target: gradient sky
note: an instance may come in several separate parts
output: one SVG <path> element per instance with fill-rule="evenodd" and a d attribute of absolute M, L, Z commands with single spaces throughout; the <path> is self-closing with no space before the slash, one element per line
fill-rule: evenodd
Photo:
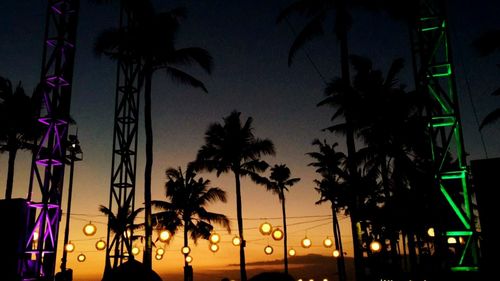
<path fill-rule="evenodd" d="M 286 195 L 289 220 L 289 245 L 300 251 L 299 255 L 312 254 L 331 255 L 331 250 L 318 245 L 327 236 L 332 236 L 329 205 L 315 206 L 318 195 L 313 189 L 314 170 L 306 165 L 312 161 L 305 153 L 316 150 L 310 145 L 314 138 L 327 139 L 329 143 L 338 142 L 342 150 L 345 146 L 343 137 L 320 131 L 330 124 L 331 109 L 315 107 L 323 97 L 324 77 L 327 81 L 339 74 L 338 45 L 331 33 L 307 46 L 313 64 L 307 58 L 304 52 L 299 52 L 292 67 L 287 66 L 288 49 L 295 35 L 286 24 L 276 25 L 275 19 L 281 9 L 292 1 L 286 0 L 225 1 L 221 0 L 156 1 L 155 6 L 159 11 L 185 4 L 189 17 L 182 23 L 177 47 L 196 46 L 206 48 L 214 58 L 215 71 L 209 76 L 194 68 L 189 71 L 206 83 L 209 93 L 176 85 L 161 72 L 155 73 L 153 92 L 154 159 L 153 176 L 153 199 L 163 199 L 164 172 L 167 167 L 184 166 L 195 157 L 197 151 L 204 142 L 204 133 L 209 123 L 219 122 L 234 109 L 241 111 L 243 118 L 253 116 L 256 137 L 269 138 L 276 144 L 277 156 L 265 159 L 271 164 L 288 164 L 293 176 L 303 179 Z M 74 280 L 98 280 L 104 264 L 104 252 L 95 252 L 93 245 L 99 237 L 106 237 L 105 217 L 98 215 L 98 204 L 107 205 L 109 195 L 116 64 L 93 55 L 92 46 L 96 35 L 102 30 L 116 25 L 118 21 L 118 8 L 116 4 L 97 6 L 82 0 L 79 22 L 71 113 L 78 124 L 78 133 L 85 159 L 76 164 L 70 238 L 77 246 L 75 253 L 69 255 L 68 266 L 75 269 Z M 474 115 L 473 104 L 479 120 L 499 104 L 499 100 L 489 95 L 498 85 L 498 70 L 495 66 L 500 60 L 498 55 L 480 59 L 469 45 L 481 32 L 493 27 L 500 27 L 499 8 L 497 1 L 483 0 L 452 1 L 449 17 L 466 149 L 469 161 L 486 157 Z M 0 2 L 0 75 L 11 79 L 15 83 L 21 79 L 28 94 L 35 87 L 40 75 L 45 7 L 46 0 L 5 0 Z M 353 12 L 354 24 L 350 37 L 350 53 L 370 57 L 375 67 L 386 72 L 393 58 L 404 57 L 407 63 L 400 78 L 412 90 L 409 42 L 405 25 L 390 20 L 386 15 L 366 12 Z M 281 225 L 281 209 L 277 197 L 246 180 L 243 184 L 243 211 L 246 238 L 248 242 L 247 259 L 251 262 L 282 259 L 282 244 L 262 237 L 256 227 L 266 219 L 274 225 Z M 193 251 L 195 273 L 211 268 L 221 268 L 238 262 L 238 250 L 229 243 L 238 226 L 233 219 L 233 235 L 219 231 L 223 236 L 222 249 L 216 254 L 209 253 L 207 241 L 200 241 Z M 201 174 L 228 192 L 228 203 L 215 205 L 210 210 L 224 213 L 231 218 L 236 218 L 233 176 L 229 175 L 216 178 L 215 174 Z M 180 272 L 183 265 L 180 250 L 181 239 L 177 238 L 167 249 L 166 258 L 153 263 L 157 272 L 172 274 Z M 29 154 L 21 152 L 17 160 L 14 197 L 25 198 L 29 179 Z M 136 205 L 142 205 L 144 154 L 142 115 L 140 122 Z M 488 157 L 500 157 L 497 125 L 482 130 Z M 342 219 L 343 238 L 348 256 L 352 256 L 348 219 Z M 95 237 L 85 238 L 80 229 L 91 219 L 99 228 Z M 0 156 L 0 187 L 5 186 L 7 153 Z M 299 242 L 306 235 L 313 240 L 314 246 L 308 250 L 300 249 Z M 269 242 L 275 249 L 274 255 L 266 256 L 262 250 Z M 297 30 L 305 22 L 300 17 L 289 19 Z M 87 262 L 77 264 L 76 255 L 81 252 L 87 255 Z"/>

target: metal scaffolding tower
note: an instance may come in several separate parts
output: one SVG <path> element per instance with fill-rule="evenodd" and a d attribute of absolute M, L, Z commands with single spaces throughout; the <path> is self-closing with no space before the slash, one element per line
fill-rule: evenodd
<path fill-rule="evenodd" d="M 27 199 L 27 205 L 26 234 L 24 238 L 24 248 L 20 261 L 20 275 L 22 280 L 53 280 L 55 270 L 57 246 L 61 209 L 61 199 L 63 190 L 65 165 L 66 145 L 70 107 L 75 51 L 75 45 L 79 0 L 49 0 L 46 15 L 42 68 L 40 84 L 42 97 L 39 121 L 43 128 L 43 134 L 41 139 L 37 144 L 33 159 L 30 183 Z M 33 188 L 38 185 L 39 189 Z"/>
<path fill-rule="evenodd" d="M 453 61 L 451 55 L 449 29 L 445 13 L 445 0 L 418 0 L 419 4 L 416 18 L 412 28 L 412 51 L 414 59 L 417 90 L 431 97 L 432 103 L 427 110 L 428 126 L 431 139 L 432 157 L 435 174 L 435 187 L 444 211 L 435 215 L 442 218 L 434 227 L 436 234 L 436 249 L 442 257 L 444 269 L 452 272 L 463 271 L 478 271 L 477 240 L 472 209 L 467 166 L 465 155 Z M 456 158 L 456 163 L 450 164 L 450 157 Z"/>
<path fill-rule="evenodd" d="M 119 56 L 116 85 L 115 113 L 114 122 L 113 147 L 111 178 L 109 202 L 109 208 L 114 214 L 118 214 L 119 210 L 134 210 L 136 178 L 137 135 L 138 131 L 139 103 L 139 92 L 140 94 L 139 76 L 141 68 L 141 64 L 129 50 L 122 46 L 119 46 Z M 130 250 L 127 246 L 131 240 L 131 234 L 123 233 L 115 235 L 112 234 L 108 223 L 106 259 L 106 269 L 118 266 L 127 259 Z M 120 28 L 126 30 L 134 27 L 136 22 L 132 9 L 129 7 L 121 7 Z"/>

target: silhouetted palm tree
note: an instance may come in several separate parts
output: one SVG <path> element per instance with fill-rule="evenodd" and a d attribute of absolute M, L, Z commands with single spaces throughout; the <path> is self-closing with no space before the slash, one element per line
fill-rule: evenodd
<path fill-rule="evenodd" d="M 478 52 L 481 56 L 485 56 L 490 55 L 495 52 L 500 52 L 500 29 L 496 29 L 484 33 L 479 36 L 475 41 L 474 39 L 473 45 Z M 479 128 L 482 129 L 486 126 L 490 125 L 497 122 L 500 118 L 500 108 L 497 108 L 485 116 L 481 123 Z M 491 93 L 491 95 L 496 96 L 500 96 L 500 87 Z M 500 68 L 500 64 L 496 65 Z"/>
<path fill-rule="evenodd" d="M 180 167 L 178 169 L 170 168 L 166 170 L 167 181 L 165 185 L 165 196 L 170 201 L 161 201 L 153 200 L 152 205 L 164 211 L 152 215 L 158 222 L 159 227 L 165 225 L 174 234 L 178 228 L 183 227 L 183 232 L 184 246 L 188 248 L 188 233 L 195 244 L 199 238 L 209 239 L 213 229 L 213 224 L 218 224 L 226 228 L 230 233 L 230 221 L 224 214 L 209 212 L 206 208 L 209 204 L 218 202 L 219 201 L 226 203 L 226 192 L 217 187 L 210 187 L 210 181 L 202 178 L 196 179 L 196 173 L 189 164 L 184 174 Z M 192 280 L 187 275 L 186 270 L 184 280 Z M 187 261 L 185 261 L 185 268 L 189 267 Z"/>
<path fill-rule="evenodd" d="M 111 57 L 116 57 L 122 54 L 126 53 L 141 61 L 143 65 L 141 72 L 141 82 L 144 86 L 145 105 L 144 106 L 146 145 L 146 159 L 144 179 L 145 221 L 145 227 L 146 245 L 144 253 L 144 263 L 149 266 L 151 264 L 152 234 L 151 207 L 151 177 L 153 161 L 153 134 L 151 112 L 151 98 L 153 73 L 158 70 L 162 70 L 176 82 L 198 88 L 208 92 L 203 83 L 177 67 L 182 66 L 189 66 L 196 64 L 209 74 L 212 68 L 212 58 L 206 50 L 198 47 L 176 48 L 176 39 L 179 29 L 180 21 L 185 18 L 185 8 L 179 8 L 173 9 L 166 12 L 156 13 L 151 7 L 143 10 L 144 16 L 140 17 L 136 26 L 119 29 L 108 30 L 100 35 L 96 42 L 95 49 L 98 54 L 105 54 Z"/>
<path fill-rule="evenodd" d="M 349 10 L 349 5 L 355 5 L 366 4 L 368 1 L 361 0 L 357 1 L 339 0 L 297 0 L 282 11 L 277 20 L 279 23 L 293 13 L 299 13 L 304 15 L 311 19 L 299 33 L 293 43 L 289 51 L 288 64 L 290 65 L 297 50 L 301 49 L 308 42 L 324 33 L 323 26 L 325 20 L 329 14 L 333 13 L 334 17 L 334 33 L 339 42 L 340 46 L 341 79 L 337 82 L 348 92 L 351 88 L 349 62 L 348 33 L 352 24 L 352 17 Z M 356 149 L 351 113 L 348 110 L 344 116 L 346 122 L 345 133 L 348 156 L 347 166 L 353 181 L 359 181 L 358 173 L 354 157 Z M 364 271 L 362 262 L 363 254 L 361 246 L 358 238 L 353 238 L 353 243 L 356 275 L 358 280 L 362 280 L 364 275 Z M 351 225 L 353 236 L 361 235 L 356 231 L 356 224 L 358 220 L 357 209 L 360 201 L 354 191 L 351 200 Z M 359 185 L 354 183 L 354 187 Z"/>
<path fill-rule="evenodd" d="M 140 238 L 138 236 L 128 237 L 129 233 L 133 233 L 133 230 L 139 228 L 139 225 L 133 223 L 140 212 L 144 210 L 144 208 L 139 208 L 133 211 L 130 210 L 130 206 L 126 204 L 118 209 L 117 213 L 115 215 L 110 209 L 100 204 L 99 211 L 108 217 L 108 225 L 110 229 L 115 235 L 111 243 L 117 243 L 121 240 L 125 242 L 125 246 L 128 253 L 129 259 L 133 259 L 132 250 L 132 243 L 134 239 Z M 118 255 L 119 247 L 115 247 L 115 254 Z M 114 259 L 116 263 L 119 259 Z M 115 268 L 118 265 L 114 265 Z M 130 230 L 129 232 L 126 230 Z"/>
<path fill-rule="evenodd" d="M 196 162 L 197 168 L 209 171 L 209 172 L 216 171 L 218 177 L 222 173 L 232 172 L 235 178 L 236 200 L 237 209 L 238 231 L 239 236 L 242 240 L 240 247 L 240 272 L 242 281 L 247 281 L 244 249 L 245 245 L 243 226 L 240 177 L 253 173 L 265 171 L 268 165 L 265 161 L 261 160 L 262 156 L 275 154 L 274 144 L 268 139 L 261 139 L 254 136 L 252 124 L 253 119 L 249 116 L 243 125 L 240 119 L 241 112 L 233 111 L 227 117 L 223 118 L 224 124 L 216 123 L 211 124 L 205 133 L 205 143 L 200 149 L 197 154 Z"/>
<path fill-rule="evenodd" d="M 276 165 L 271 168 L 271 174 L 269 179 L 258 175 L 253 175 L 252 179 L 257 183 L 265 186 L 267 190 L 273 193 L 273 194 L 277 194 L 282 205 L 283 226 L 284 236 L 284 265 L 285 273 L 288 274 L 288 260 L 287 235 L 286 214 L 285 201 L 285 197 L 284 192 L 289 190 L 288 188 L 299 182 L 301 178 L 290 178 L 291 174 L 290 169 L 284 164 Z"/>
<path fill-rule="evenodd" d="M 340 254 L 337 260 L 337 265 L 339 273 L 339 280 L 344 281 L 346 278 L 344 254 L 341 237 L 340 227 L 338 222 L 337 215 L 341 210 L 345 210 L 348 206 L 348 201 L 345 182 L 347 175 L 345 168 L 347 159 L 344 153 L 336 150 L 338 143 L 330 145 L 325 140 L 322 142 L 315 138 L 312 144 L 318 146 L 319 151 L 306 153 L 316 161 L 307 165 L 316 167 L 316 173 L 320 174 L 322 178 L 319 180 L 315 178 L 314 182 L 316 185 L 315 189 L 320 195 L 320 199 L 315 204 L 321 204 L 328 201 L 331 203 L 333 222 L 333 229 L 335 245 Z"/>
<path fill-rule="evenodd" d="M 36 120 L 36 109 L 35 100 L 37 96 L 35 92 L 32 98 L 26 95 L 20 81 L 14 90 L 11 81 L 5 78 L 0 76 L 0 153 L 8 152 L 8 167 L 6 184 L 5 199 L 11 199 L 13 190 L 15 163 L 18 150 L 24 150 L 33 149 L 35 139 L 40 132 L 38 124 Z"/>

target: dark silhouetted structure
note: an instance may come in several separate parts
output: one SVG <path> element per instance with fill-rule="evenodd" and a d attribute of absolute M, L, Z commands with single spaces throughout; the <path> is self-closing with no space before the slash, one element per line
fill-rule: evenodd
<path fill-rule="evenodd" d="M 247 280 L 250 281 L 295 281 L 295 280 L 290 274 L 282 272 L 264 272 L 256 275 Z"/>

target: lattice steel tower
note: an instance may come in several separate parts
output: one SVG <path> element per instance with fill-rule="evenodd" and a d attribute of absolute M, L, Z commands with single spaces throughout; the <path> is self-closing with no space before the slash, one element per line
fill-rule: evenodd
<path fill-rule="evenodd" d="M 136 179 L 136 171 L 137 141 L 139 109 L 139 95 L 140 91 L 139 78 L 141 66 L 140 62 L 130 51 L 121 46 L 118 51 L 119 55 L 117 74 L 114 124 L 113 143 L 112 165 L 109 204 L 109 209 L 116 215 L 121 210 L 134 210 Z M 106 258 L 106 269 L 120 265 L 129 256 L 131 243 L 130 245 L 131 238 L 126 232 L 113 236 L 108 224 Z M 126 30 L 134 27 L 136 23 L 133 12 L 130 6 L 122 3 L 120 14 L 120 29 Z"/>
<path fill-rule="evenodd" d="M 477 243 L 474 219 L 472 209 L 467 166 L 465 155 L 455 76 L 450 47 L 449 27 L 446 19 L 445 8 L 446 0 L 418 0 L 418 7 L 417 16 L 412 27 L 412 51 L 414 58 L 417 87 L 419 91 L 432 97 L 432 104 L 427 111 L 428 125 L 431 139 L 432 157 L 435 173 L 435 187 L 440 201 L 444 207 L 438 217 L 445 217 L 434 226 L 436 234 L 436 246 L 443 258 L 444 269 L 454 272 L 461 271 L 478 271 Z M 455 157 L 456 161 L 453 165 L 449 165 L 449 156 Z"/>
<path fill-rule="evenodd" d="M 42 67 L 40 83 L 41 95 L 41 105 L 39 121 L 43 128 L 43 135 L 34 152 L 29 189 L 27 199 L 27 227 L 24 242 L 24 248 L 20 261 L 20 275 L 22 280 L 53 280 L 55 270 L 58 235 L 61 212 L 61 203 L 64 181 L 66 146 L 66 141 L 68 130 L 75 50 L 75 46 L 79 0 L 49 0 L 46 17 Z"/>

